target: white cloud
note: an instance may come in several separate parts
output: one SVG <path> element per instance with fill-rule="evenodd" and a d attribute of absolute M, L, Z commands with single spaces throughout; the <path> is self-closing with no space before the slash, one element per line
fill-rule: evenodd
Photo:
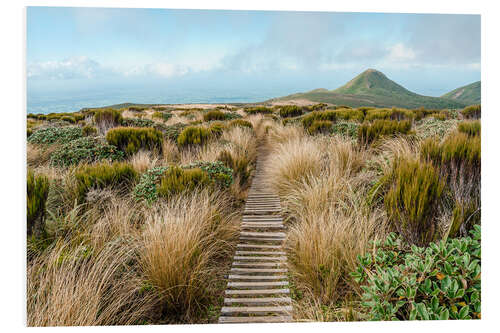
<path fill-rule="evenodd" d="M 388 61 L 401 62 L 413 61 L 416 57 L 416 55 L 414 51 L 410 48 L 406 46 L 402 43 L 398 43 L 388 48 L 388 52 L 387 59 Z"/>
<path fill-rule="evenodd" d="M 28 64 L 27 69 L 27 74 L 29 78 L 63 79 L 84 78 L 93 78 L 103 73 L 106 70 L 97 62 L 84 56 L 65 59 L 61 61 L 49 61 L 33 63 Z"/>

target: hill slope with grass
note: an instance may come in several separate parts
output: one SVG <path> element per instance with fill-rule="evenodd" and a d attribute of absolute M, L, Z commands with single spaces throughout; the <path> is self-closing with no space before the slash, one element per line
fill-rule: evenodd
<path fill-rule="evenodd" d="M 477 81 L 468 85 L 460 87 L 449 92 L 440 97 L 450 99 L 457 101 L 462 102 L 468 105 L 475 104 L 481 104 L 481 81 Z"/>
<path fill-rule="evenodd" d="M 334 90 L 318 89 L 303 93 L 298 93 L 269 100 L 268 102 L 272 102 L 299 99 L 303 99 L 320 103 L 329 103 L 354 107 L 366 106 L 379 107 L 392 107 L 415 108 L 423 107 L 428 108 L 463 108 L 466 104 L 461 101 L 439 97 L 433 97 L 420 95 L 412 92 L 386 77 L 382 72 L 372 69 L 368 69 L 354 78 L 346 84 Z"/>

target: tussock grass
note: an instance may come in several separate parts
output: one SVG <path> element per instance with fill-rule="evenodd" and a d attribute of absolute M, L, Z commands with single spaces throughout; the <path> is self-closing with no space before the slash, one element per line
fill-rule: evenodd
<path fill-rule="evenodd" d="M 108 131 L 106 135 L 106 139 L 108 143 L 117 147 L 129 156 L 137 152 L 141 149 L 145 149 L 161 153 L 163 144 L 163 136 L 161 132 L 152 128 L 138 128 L 118 127 Z"/>
<path fill-rule="evenodd" d="M 476 135 L 480 136 L 481 132 L 481 125 L 480 121 L 463 121 L 465 122 L 460 122 L 458 125 L 458 131 L 462 133 L 468 134 L 470 136 L 476 136 Z"/>
<path fill-rule="evenodd" d="M 400 121 L 382 120 L 375 120 L 372 124 L 368 123 L 361 125 L 358 129 L 358 143 L 362 146 L 370 145 L 375 142 L 382 137 L 393 136 L 400 134 L 407 134 L 411 131 L 412 123 L 407 120 Z"/>
<path fill-rule="evenodd" d="M 481 118 L 481 105 L 474 105 L 466 107 L 462 110 L 461 111 L 462 116 L 467 119 L 476 119 Z"/>

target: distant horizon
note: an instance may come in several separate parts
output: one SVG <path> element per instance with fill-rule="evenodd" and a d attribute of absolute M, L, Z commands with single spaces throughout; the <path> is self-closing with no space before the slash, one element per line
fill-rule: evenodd
<path fill-rule="evenodd" d="M 368 68 L 375 68 L 410 91 L 423 95 L 437 97 L 456 88 L 481 80 L 480 15 L 311 12 L 138 9 L 60 7 L 27 7 L 27 80 L 28 112 L 62 112 L 86 103 L 94 104 L 110 101 L 114 104 L 126 102 L 178 104 L 182 103 L 259 102 L 267 99 L 320 88 L 331 90 L 339 87 Z"/>

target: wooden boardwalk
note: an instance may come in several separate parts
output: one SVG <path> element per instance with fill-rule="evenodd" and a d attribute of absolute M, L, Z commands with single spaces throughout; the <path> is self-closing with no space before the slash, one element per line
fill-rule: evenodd
<path fill-rule="evenodd" d="M 240 241 L 237 247 L 228 281 L 224 302 L 219 319 L 219 323 L 261 323 L 288 322 L 292 321 L 292 306 L 287 276 L 287 262 L 286 255 L 282 247 L 285 236 L 280 201 L 278 196 L 270 191 L 263 180 L 263 163 L 265 163 L 265 154 L 260 152 L 257 161 L 256 172 L 251 185 L 245 207 L 241 225 Z"/>

